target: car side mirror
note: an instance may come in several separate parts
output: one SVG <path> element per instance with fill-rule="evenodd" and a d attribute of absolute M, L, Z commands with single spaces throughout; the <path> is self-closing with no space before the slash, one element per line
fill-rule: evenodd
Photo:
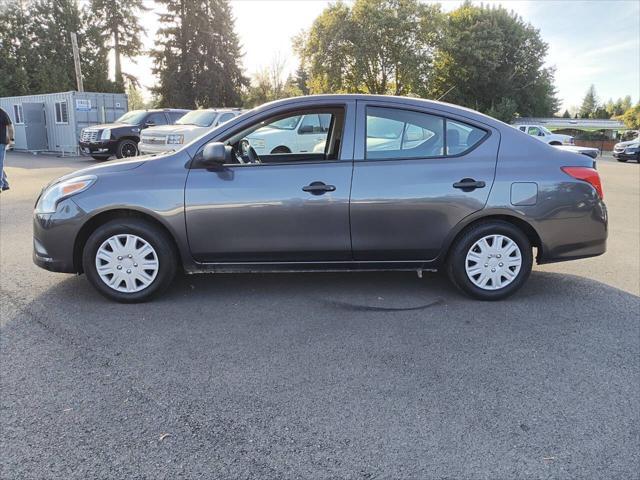
<path fill-rule="evenodd" d="M 299 128 L 299 133 L 302 134 L 306 134 L 313 133 L 314 131 L 314 129 L 312 125 L 304 125 Z"/>
<path fill-rule="evenodd" d="M 227 163 L 228 153 L 227 155 L 228 148 L 221 142 L 211 142 L 204 147 L 202 155 L 202 161 L 204 165 L 217 166 Z"/>

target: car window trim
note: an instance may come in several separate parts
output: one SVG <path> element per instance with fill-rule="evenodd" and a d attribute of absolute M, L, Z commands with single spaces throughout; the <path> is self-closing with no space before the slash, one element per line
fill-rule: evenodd
<path fill-rule="evenodd" d="M 393 102 L 388 102 L 376 100 L 357 100 L 356 111 L 356 125 L 354 129 L 354 162 L 361 162 L 395 161 L 416 160 L 453 159 L 465 156 L 469 154 L 478 148 L 488 140 L 494 133 L 494 128 L 474 120 L 461 115 L 453 114 L 434 108 L 420 108 L 409 105 Z M 401 157 L 382 159 L 366 159 L 366 112 L 368 107 L 373 107 L 395 109 L 438 116 L 444 119 L 464 123 L 481 130 L 485 132 L 484 137 L 471 148 L 459 154 L 453 155 L 408 157 Z M 359 158 L 358 145 L 361 141 L 362 151 L 362 158 Z M 444 145 L 446 149 L 446 122 L 445 120 Z M 360 134 L 364 132 L 364 137 Z"/>
<path fill-rule="evenodd" d="M 335 110 L 341 109 L 345 118 L 343 122 L 343 131 L 340 143 L 339 151 L 335 160 L 317 160 L 301 161 L 281 162 L 253 164 L 225 163 L 220 166 L 224 168 L 237 167 L 239 166 L 243 168 L 250 166 L 258 167 L 263 166 L 288 165 L 319 164 L 328 164 L 340 162 L 344 163 L 353 161 L 353 158 L 349 159 L 341 159 L 345 135 L 347 131 L 347 120 L 349 104 L 345 103 L 332 103 L 327 105 L 317 106 L 316 105 L 306 106 L 302 105 L 269 115 L 265 115 L 262 120 L 253 121 L 250 125 L 254 125 L 259 122 L 269 119 L 275 115 L 278 119 L 293 115 L 300 111 L 301 118 L 298 123 L 299 127 L 306 112 L 318 113 L 323 111 L 335 115 Z M 225 132 L 217 138 L 210 139 L 199 147 L 193 158 L 194 159 L 201 154 L 205 146 L 212 141 L 225 142 L 231 137 L 249 127 L 237 125 L 238 128 L 232 128 Z M 353 107 L 355 110 L 355 103 Z M 327 138 L 329 138 L 328 131 Z"/>
<path fill-rule="evenodd" d="M 380 161 L 403 160 L 409 160 L 455 158 L 465 156 L 474 150 L 483 143 L 490 136 L 491 132 L 487 128 L 482 128 L 465 121 L 455 119 L 449 116 L 441 114 L 435 114 L 420 110 L 409 108 L 387 107 L 376 105 L 366 104 L 363 111 L 364 115 L 364 159 L 359 161 Z M 387 108 L 393 110 L 401 110 L 429 115 L 438 117 L 443 120 L 443 151 L 447 152 L 447 121 L 463 123 L 485 132 L 482 138 L 472 147 L 458 154 L 452 155 L 445 154 L 434 156 L 422 156 L 383 158 L 378 159 L 374 158 L 367 158 L 366 140 L 367 138 L 367 111 L 369 107 L 378 108 Z M 404 138 L 404 130 L 402 136 Z"/>

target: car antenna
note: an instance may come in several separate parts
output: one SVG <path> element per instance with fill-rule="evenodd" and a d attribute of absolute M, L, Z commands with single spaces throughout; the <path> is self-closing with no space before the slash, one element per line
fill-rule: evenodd
<path fill-rule="evenodd" d="M 456 87 L 454 86 L 453 86 L 446 91 L 446 92 L 436 99 L 436 101 L 439 101 L 444 97 L 451 91 Z"/>

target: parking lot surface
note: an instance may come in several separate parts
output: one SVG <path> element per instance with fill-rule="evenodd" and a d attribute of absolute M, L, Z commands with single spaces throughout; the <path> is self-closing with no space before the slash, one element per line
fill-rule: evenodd
<path fill-rule="evenodd" d="M 611 221 L 608 252 L 599 258 L 535 267 L 528 284 L 511 299 L 486 304 L 462 297 L 441 275 L 401 273 L 214 275 L 180 277 L 168 293 L 150 304 L 124 305 L 107 302 L 89 286 L 86 278 L 45 272 L 31 263 L 31 214 L 38 191 L 49 179 L 96 162 L 87 159 L 11 154 L 7 157 L 11 190 L 0 195 L 1 395 L 1 479 L 319 478 L 496 479 L 543 478 L 634 479 L 640 470 L 640 165 L 598 159 Z"/>

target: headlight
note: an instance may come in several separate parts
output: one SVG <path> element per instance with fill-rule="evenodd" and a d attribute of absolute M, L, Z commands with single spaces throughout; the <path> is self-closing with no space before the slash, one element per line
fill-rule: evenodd
<path fill-rule="evenodd" d="M 249 138 L 246 140 L 248 140 L 251 146 L 255 149 L 261 149 L 265 148 L 266 144 L 265 140 L 263 139 L 253 139 Z"/>
<path fill-rule="evenodd" d="M 166 143 L 167 145 L 182 144 L 184 140 L 184 136 L 181 134 L 172 134 L 167 136 Z"/>
<path fill-rule="evenodd" d="M 81 192 L 87 189 L 96 181 L 97 177 L 93 175 L 87 175 L 63 181 L 50 186 L 42 193 L 35 207 L 35 212 L 39 214 L 50 213 L 54 213 L 59 202 L 64 199 Z"/>
<path fill-rule="evenodd" d="M 102 140 L 109 140 L 111 137 L 111 130 L 107 128 L 107 129 L 102 130 L 102 132 L 100 138 Z"/>

